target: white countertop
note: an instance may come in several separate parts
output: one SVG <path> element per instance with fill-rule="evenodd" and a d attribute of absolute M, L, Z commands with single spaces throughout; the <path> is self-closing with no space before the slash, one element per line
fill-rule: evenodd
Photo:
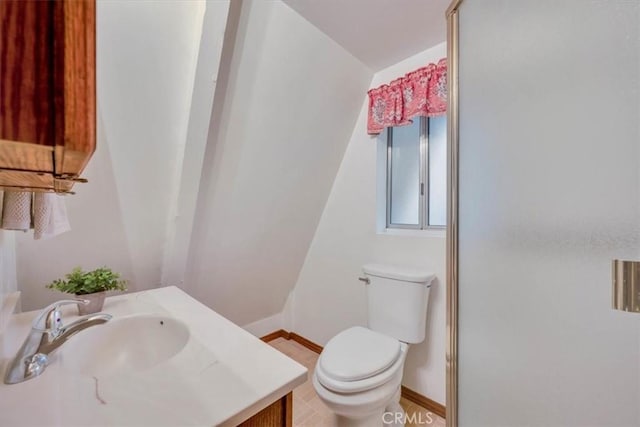
<path fill-rule="evenodd" d="M 307 369 L 203 305 L 175 286 L 141 292 L 107 298 L 103 311 L 117 318 L 134 314 L 160 314 L 180 319 L 188 326 L 191 335 L 185 348 L 172 358 L 146 370 L 95 377 L 70 372 L 57 362 L 64 357 L 65 343 L 50 359 L 50 363 L 45 372 L 36 378 L 14 385 L 0 384 L 0 426 L 212 426 L 216 425 L 235 426 L 288 393 L 306 380 Z M 19 347 L 29 331 L 32 320 L 38 311 L 13 315 L 1 340 L 4 344 L 1 371 L 3 377 L 6 366 Z M 75 307 L 67 306 L 63 310 L 65 322 L 73 322 Z M 91 334 L 91 327 L 80 333 Z"/>

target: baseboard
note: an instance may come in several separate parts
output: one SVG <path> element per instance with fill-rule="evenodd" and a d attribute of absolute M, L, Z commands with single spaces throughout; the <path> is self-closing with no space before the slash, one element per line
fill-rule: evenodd
<path fill-rule="evenodd" d="M 293 332 L 289 332 L 282 329 L 280 329 L 273 332 L 263 336 L 260 339 L 265 342 L 268 342 L 278 338 L 282 338 L 295 341 L 305 347 L 319 354 L 323 351 L 323 347 Z"/>
<path fill-rule="evenodd" d="M 289 339 L 293 340 L 307 348 L 319 354 L 323 351 L 323 347 L 297 334 L 292 332 L 289 333 L 290 338 Z"/>
<path fill-rule="evenodd" d="M 401 395 L 406 399 L 428 410 L 444 419 L 446 416 L 446 407 L 443 405 L 427 397 L 404 386 L 401 386 Z M 284 338 L 288 340 L 293 340 L 307 348 L 319 354 L 323 351 L 323 347 L 293 332 L 289 332 L 281 329 L 261 337 L 264 342 L 268 342 L 278 338 Z"/>
<path fill-rule="evenodd" d="M 265 342 L 269 342 L 278 338 L 284 338 L 288 340 L 292 338 L 290 338 L 290 333 L 282 329 L 278 330 L 263 336 L 260 339 Z"/>
<path fill-rule="evenodd" d="M 401 395 L 406 399 L 426 409 L 443 418 L 447 417 L 446 416 L 446 407 L 443 405 L 430 399 L 427 397 L 408 388 L 404 386 L 401 386 Z"/>

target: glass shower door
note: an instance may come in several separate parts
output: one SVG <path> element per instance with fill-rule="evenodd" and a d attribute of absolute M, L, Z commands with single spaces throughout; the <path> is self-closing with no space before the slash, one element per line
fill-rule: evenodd
<path fill-rule="evenodd" d="M 640 259 L 640 1 L 528 0 L 524 1 L 466 0 L 459 6 L 459 66 L 458 323 L 458 417 L 460 426 L 640 426 L 640 315 L 611 310 L 611 259 Z"/>

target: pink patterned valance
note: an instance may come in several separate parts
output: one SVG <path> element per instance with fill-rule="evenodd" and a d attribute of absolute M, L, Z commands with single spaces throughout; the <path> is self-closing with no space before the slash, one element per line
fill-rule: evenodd
<path fill-rule="evenodd" d="M 393 80 L 390 84 L 386 84 L 374 89 L 369 90 L 368 133 L 374 135 L 383 131 L 385 127 L 406 125 L 411 123 L 412 118 L 418 116 L 425 116 L 430 117 L 445 114 L 447 102 L 447 85 L 446 81 L 447 69 L 446 58 L 442 58 L 437 64 L 431 64 L 409 73 L 403 77 Z"/>

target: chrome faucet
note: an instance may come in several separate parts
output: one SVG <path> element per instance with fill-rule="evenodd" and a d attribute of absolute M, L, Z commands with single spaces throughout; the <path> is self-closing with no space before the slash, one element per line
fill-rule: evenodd
<path fill-rule="evenodd" d="M 88 300 L 60 300 L 43 309 L 33 322 L 31 330 L 14 358 L 7 368 L 4 379 L 5 384 L 16 384 L 38 376 L 44 371 L 48 363 L 48 356 L 65 342 L 73 335 L 89 327 L 105 323 L 111 319 L 111 315 L 103 313 L 91 314 L 80 318 L 68 325 L 63 325 L 60 307 L 69 304 L 89 304 Z"/>

